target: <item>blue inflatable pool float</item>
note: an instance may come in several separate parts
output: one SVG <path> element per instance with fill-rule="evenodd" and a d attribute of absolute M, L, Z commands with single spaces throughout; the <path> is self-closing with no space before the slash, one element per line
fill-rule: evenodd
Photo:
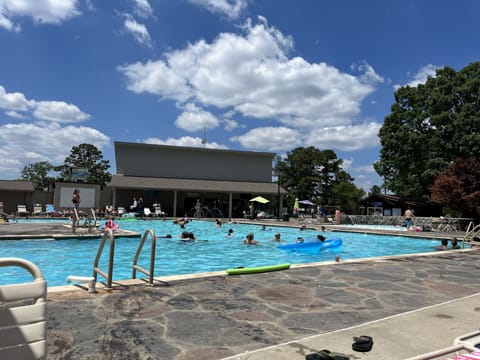
<path fill-rule="evenodd" d="M 328 239 L 322 242 L 320 241 L 309 241 L 301 243 L 296 243 L 281 245 L 277 246 L 278 249 L 290 251 L 317 251 L 329 249 L 336 248 L 342 245 L 342 240 L 338 238 L 336 239 Z"/>

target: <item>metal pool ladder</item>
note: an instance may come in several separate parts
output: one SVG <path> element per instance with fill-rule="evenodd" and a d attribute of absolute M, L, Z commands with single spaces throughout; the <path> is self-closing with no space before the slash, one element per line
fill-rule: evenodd
<path fill-rule="evenodd" d="M 112 229 L 105 229 L 101 242 L 98 249 L 94 265 L 93 274 L 95 281 L 97 281 L 97 274 L 102 275 L 107 281 L 107 290 L 112 290 L 112 279 L 114 259 L 115 239 Z M 110 248 L 108 266 L 108 274 L 101 270 L 98 266 L 100 258 L 102 254 L 105 243 L 108 237 L 110 244 Z"/>
<path fill-rule="evenodd" d="M 139 245 L 133 261 L 132 270 L 132 279 L 136 279 L 136 274 L 137 270 L 148 276 L 148 284 L 152 286 L 154 285 L 153 283 L 154 269 L 155 263 L 156 241 L 156 235 L 152 229 L 147 229 L 144 233 Z M 141 253 L 143 246 L 149 234 L 151 238 L 150 264 L 150 268 L 147 270 L 143 268 L 138 265 L 138 259 Z"/>
<path fill-rule="evenodd" d="M 466 231 L 466 233 L 462 242 L 462 247 L 464 247 L 465 243 L 471 243 L 473 242 L 475 238 L 480 237 L 480 224 L 475 226 L 473 222 L 470 222 Z"/>

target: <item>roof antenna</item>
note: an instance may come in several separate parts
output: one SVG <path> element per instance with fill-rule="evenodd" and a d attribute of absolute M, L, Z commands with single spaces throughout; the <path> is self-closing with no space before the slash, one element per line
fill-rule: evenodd
<path fill-rule="evenodd" d="M 206 134 L 206 127 L 204 127 L 204 131 L 202 140 L 201 142 L 204 146 L 205 148 L 207 143 Z"/>

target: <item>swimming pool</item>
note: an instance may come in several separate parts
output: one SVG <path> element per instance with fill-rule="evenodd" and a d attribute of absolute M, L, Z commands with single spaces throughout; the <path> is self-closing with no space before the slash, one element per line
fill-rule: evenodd
<path fill-rule="evenodd" d="M 280 232 L 286 243 L 294 243 L 299 235 L 306 239 L 317 236 L 318 231 L 266 225 L 266 230 L 262 230 L 260 225 L 246 224 L 225 224 L 218 228 L 213 221 L 192 221 L 183 229 L 169 221 L 158 220 L 140 221 L 118 221 L 121 228 L 142 232 L 148 229 L 153 229 L 158 237 L 156 253 L 155 272 L 156 277 L 223 270 L 238 267 L 252 267 L 288 263 L 295 264 L 328 261 L 333 261 L 337 255 L 343 260 L 434 251 L 435 246 L 439 245 L 439 240 L 342 232 L 323 232 L 327 238 L 341 238 L 344 244 L 340 247 L 312 253 L 288 252 L 277 249 L 278 242 L 272 241 L 276 232 Z M 65 285 L 67 275 L 84 276 L 92 276 L 94 262 L 100 241 L 99 239 L 72 239 L 60 240 L 43 240 L 1 240 L 0 245 L 0 257 L 21 257 L 31 261 L 39 266 L 47 280 L 49 286 Z M 113 281 L 131 278 L 133 257 L 134 257 L 140 238 L 116 238 L 113 277 Z M 0 284 L 31 280 L 30 276 L 23 271 L 12 268 L 1 268 Z M 138 265 L 148 269 L 151 242 L 147 240 Z M 181 242 L 177 236 L 184 230 L 193 232 L 198 239 L 194 242 Z M 248 232 L 253 232 L 260 246 L 244 246 L 242 242 Z M 100 268 L 106 271 L 108 258 L 108 246 L 106 246 L 100 262 Z M 231 227 L 234 231 L 234 236 L 228 238 L 226 234 Z M 166 234 L 172 234 L 173 238 L 169 239 L 159 237 Z M 99 275 L 98 281 L 105 280 Z M 140 273 L 137 277 L 145 277 Z"/>

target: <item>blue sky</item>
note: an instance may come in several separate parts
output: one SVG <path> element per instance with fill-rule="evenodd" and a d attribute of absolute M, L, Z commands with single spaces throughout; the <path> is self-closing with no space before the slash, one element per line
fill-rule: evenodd
<path fill-rule="evenodd" d="M 458 70 L 480 59 L 478 40 L 478 19 L 480 4 L 477 0 L 448 1 L 444 0 L 402 1 L 382 0 L 364 1 L 330 0 L 0 0 L 0 175 L 1 179 L 16 179 L 25 165 L 46 160 L 55 165 L 62 164 L 72 147 L 82 143 L 91 143 L 98 147 L 115 170 L 113 141 L 121 141 L 201 147 L 205 132 L 207 147 L 240 150 L 273 152 L 282 155 L 299 146 L 314 146 L 320 149 L 333 149 L 344 162 L 344 167 L 355 179 L 355 183 L 366 190 L 382 182 L 371 166 L 379 157 L 378 131 L 394 100 L 394 91 L 398 86 L 419 84 L 435 74 L 435 69 L 448 66 Z"/>

